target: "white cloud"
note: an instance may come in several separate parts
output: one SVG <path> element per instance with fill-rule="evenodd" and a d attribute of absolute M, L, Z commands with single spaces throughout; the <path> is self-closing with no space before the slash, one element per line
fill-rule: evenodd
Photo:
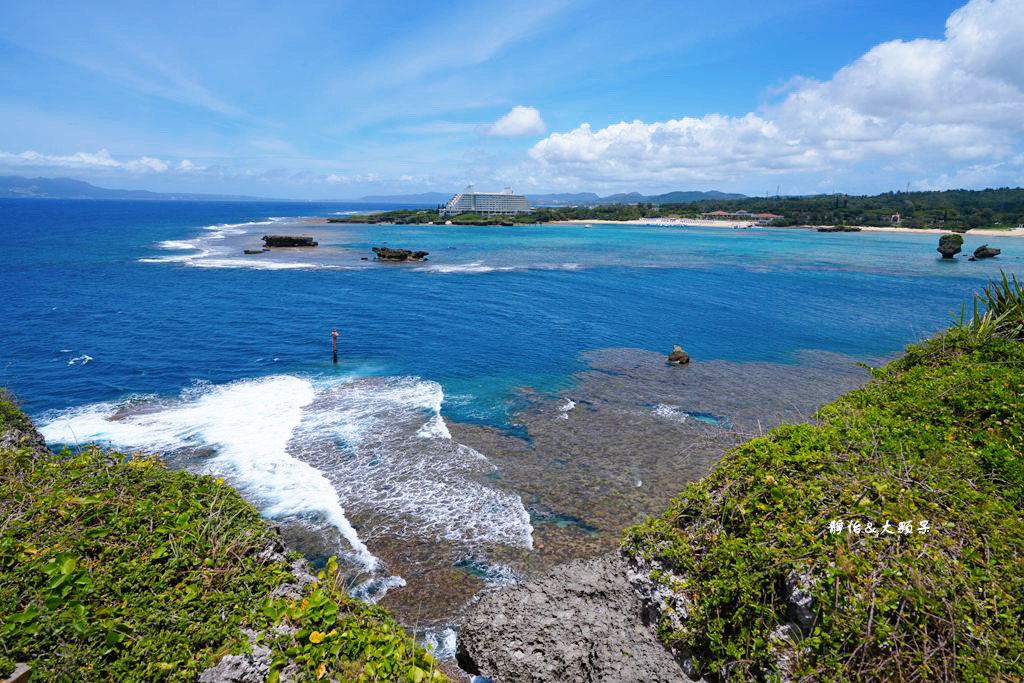
<path fill-rule="evenodd" d="M 78 152 L 68 155 L 52 155 L 30 150 L 19 153 L 13 153 L 0 150 L 0 166 L 45 169 L 121 170 L 136 173 L 163 173 L 174 168 L 180 172 L 198 172 L 206 169 L 187 160 L 182 160 L 175 166 L 170 162 L 157 157 L 145 156 L 134 159 L 116 159 L 105 148 L 96 152 Z"/>
<path fill-rule="evenodd" d="M 324 182 L 331 184 L 345 184 L 374 183 L 379 182 L 382 178 L 376 173 L 371 172 L 363 174 L 341 174 L 333 173 L 329 174 L 323 178 Z"/>
<path fill-rule="evenodd" d="M 943 162 L 965 165 L 993 164 L 1017 156 L 1024 134 L 1024 45 L 1024 0 L 973 0 L 949 16 L 943 40 L 894 41 L 880 44 L 823 82 L 798 78 L 782 101 L 742 116 L 711 115 L 658 122 L 621 122 L 595 131 L 586 123 L 567 133 L 554 133 L 535 144 L 530 153 L 551 179 L 609 182 L 622 181 L 725 180 L 753 174 L 840 171 L 868 161 L 916 165 Z"/>
<path fill-rule="evenodd" d="M 207 166 L 198 165 L 187 159 L 181 159 L 177 165 L 177 170 L 181 172 L 201 172 L 207 170 Z"/>
<path fill-rule="evenodd" d="M 488 134 L 495 136 L 519 136 L 543 134 L 546 130 L 546 126 L 540 114 L 539 110 L 533 107 L 518 105 L 495 122 L 490 128 Z"/>

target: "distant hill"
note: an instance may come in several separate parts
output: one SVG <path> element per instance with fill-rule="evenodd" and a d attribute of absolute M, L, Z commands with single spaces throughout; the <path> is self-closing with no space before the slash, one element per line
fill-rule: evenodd
<path fill-rule="evenodd" d="M 711 200 L 730 200 L 745 199 L 746 195 L 713 191 L 706 192 L 696 191 L 676 191 L 658 195 L 644 195 L 637 192 L 615 194 L 603 197 L 591 192 L 577 193 L 527 194 L 527 198 L 531 206 L 542 207 L 646 203 L 659 204 L 669 204 L 692 203 Z M 357 201 L 373 203 L 408 204 L 444 204 L 456 193 L 427 192 L 418 194 L 402 195 L 379 195 L 362 197 Z"/>
<path fill-rule="evenodd" d="M 252 196 L 185 193 L 163 193 L 140 190 L 126 190 L 102 188 L 83 181 L 67 178 L 28 178 L 17 176 L 0 176 L 0 198 L 43 198 L 66 199 L 125 199 L 148 200 L 197 200 L 220 201 L 260 201 L 265 199 Z"/>

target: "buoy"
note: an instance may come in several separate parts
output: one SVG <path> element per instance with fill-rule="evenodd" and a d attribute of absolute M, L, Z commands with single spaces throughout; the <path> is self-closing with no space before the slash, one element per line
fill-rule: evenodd
<path fill-rule="evenodd" d="M 337 342 L 339 335 L 339 333 L 336 328 L 332 328 L 332 341 L 333 361 L 334 365 L 338 363 L 338 359 Z"/>

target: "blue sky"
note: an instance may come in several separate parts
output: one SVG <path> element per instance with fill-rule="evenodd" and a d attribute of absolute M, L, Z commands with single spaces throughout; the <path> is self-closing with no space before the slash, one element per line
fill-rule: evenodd
<path fill-rule="evenodd" d="M 295 198 L 353 198 L 368 194 L 453 191 L 472 181 L 485 190 L 509 185 L 526 192 L 720 189 L 749 193 L 875 192 L 907 186 L 919 189 L 1024 185 L 1024 0 L 916 1 L 847 0 L 620 2 L 573 0 L 510 3 L 470 2 L 426 3 L 60 2 L 5 0 L 0 15 L 0 174 L 70 176 L 110 187 L 247 194 Z"/>

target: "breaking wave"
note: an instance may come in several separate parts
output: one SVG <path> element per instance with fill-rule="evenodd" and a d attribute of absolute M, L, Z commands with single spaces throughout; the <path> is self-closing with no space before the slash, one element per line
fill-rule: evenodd
<path fill-rule="evenodd" d="M 139 449 L 166 454 L 189 469 L 225 477 L 270 518 L 335 526 L 349 547 L 344 550 L 369 570 L 379 564 L 363 540 L 384 534 L 403 539 L 443 539 L 471 548 L 490 543 L 532 548 L 532 529 L 529 516 L 519 496 L 481 482 L 494 467 L 483 454 L 453 441 L 441 413 L 444 395 L 440 384 L 412 377 L 322 378 L 277 375 L 219 385 L 196 384 L 170 400 L 146 395 L 119 402 L 93 404 L 44 415 L 40 421 L 42 434 L 49 442 L 73 444 L 97 442 L 123 449 Z M 377 593 L 397 584 L 393 578 L 390 583 L 367 585 L 368 592 Z M 359 533 L 350 519 L 359 520 Z"/>

